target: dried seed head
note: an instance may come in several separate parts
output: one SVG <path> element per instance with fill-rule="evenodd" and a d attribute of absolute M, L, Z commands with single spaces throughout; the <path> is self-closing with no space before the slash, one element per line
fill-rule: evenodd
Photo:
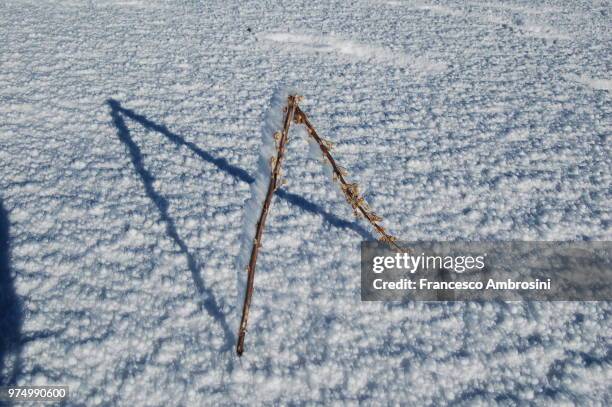
<path fill-rule="evenodd" d="M 344 184 L 342 187 L 343 191 L 347 196 L 351 198 L 351 201 L 353 201 L 358 197 L 359 193 L 359 186 L 355 183 L 347 183 L 349 184 Z"/>
<path fill-rule="evenodd" d="M 394 237 L 389 235 L 384 232 L 384 228 L 383 231 L 385 234 L 379 239 L 379 241 L 387 243 L 394 243 L 398 240 Z"/>
<path fill-rule="evenodd" d="M 371 212 L 367 215 L 369 215 L 369 220 L 373 222 L 381 222 L 383 219 L 379 216 L 372 212 Z"/>

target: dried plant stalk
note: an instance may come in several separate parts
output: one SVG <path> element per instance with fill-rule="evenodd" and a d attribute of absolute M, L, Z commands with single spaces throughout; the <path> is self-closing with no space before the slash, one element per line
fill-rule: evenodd
<path fill-rule="evenodd" d="M 346 181 L 347 170 L 336 163 L 330 152 L 332 147 L 332 143 L 320 137 L 304 112 L 299 107 L 295 107 L 294 123 L 303 123 L 307 128 L 309 136 L 313 138 L 319 146 L 324 156 L 332 167 L 334 180 L 339 182 L 342 191 L 347 201 L 352 208 L 354 213 L 357 217 L 363 216 L 373 227 L 381 237 L 380 240 L 389 244 L 401 251 L 407 250 L 402 248 L 396 243 L 397 239 L 385 231 L 383 226 L 378 223 L 383 220 L 370 209 L 363 196 L 360 194 L 358 185 L 355 183 L 350 183 Z"/>
<path fill-rule="evenodd" d="M 273 195 L 279 185 L 281 165 L 284 157 L 286 142 L 287 144 L 289 128 L 297 108 L 297 102 L 300 96 L 294 95 L 288 96 L 288 102 L 285 116 L 283 122 L 283 128 L 281 134 L 275 133 L 274 136 L 277 141 L 277 153 L 276 157 L 271 159 L 271 176 L 266 195 L 256 226 L 256 230 L 247 271 L 248 271 L 247 284 L 243 306 L 241 322 L 239 328 L 236 350 L 238 356 L 241 356 L 244 350 L 244 342 L 247 328 L 248 318 L 254 287 L 254 280 L 255 270 L 258 252 L 261 242 L 264 227 L 267 215 L 270 208 Z"/>
<path fill-rule="evenodd" d="M 265 199 L 256 226 L 255 236 L 247 269 L 247 283 L 236 349 L 237 355 L 241 356 L 244 350 L 244 343 L 247 327 L 249 313 L 254 287 L 254 276 L 258 252 L 261 242 L 266 218 L 271 206 L 273 194 L 280 185 L 281 164 L 284 157 L 287 142 L 289 129 L 291 122 L 305 125 L 309 134 L 317 143 L 325 158 L 332 167 L 334 181 L 340 182 L 340 187 L 347 201 L 351 206 L 355 215 L 366 219 L 373 227 L 380 236 L 380 240 L 389 244 L 401 251 L 409 250 L 401 247 L 396 243 L 397 239 L 388 233 L 380 223 L 383 219 L 372 211 L 361 194 L 357 183 L 350 183 L 346 181 L 347 170 L 337 164 L 330 152 L 333 146 L 331 142 L 320 137 L 306 115 L 297 105 L 302 97 L 296 95 L 288 96 L 288 101 L 284 118 L 282 132 L 277 132 L 272 136 L 276 139 L 277 151 L 277 156 L 270 159 L 271 175 Z"/>

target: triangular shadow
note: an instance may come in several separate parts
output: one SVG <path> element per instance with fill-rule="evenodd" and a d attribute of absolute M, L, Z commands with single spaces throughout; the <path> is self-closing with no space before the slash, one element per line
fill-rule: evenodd
<path fill-rule="evenodd" d="M 154 176 L 145 168 L 140 147 L 133 139 L 123 117 L 128 118 L 138 123 L 148 130 L 154 131 L 164 136 L 176 145 L 185 147 L 205 161 L 210 163 L 235 178 L 243 182 L 250 183 L 254 182 L 254 178 L 245 170 L 229 163 L 223 158 L 216 157 L 179 135 L 170 131 L 163 125 L 158 124 L 143 116 L 121 106 L 120 102 L 108 98 L 107 103 L 111 110 L 111 116 L 119 139 L 127 148 L 133 165 L 143 184 L 146 195 L 156 206 L 162 220 L 166 226 L 166 233 L 178 246 L 182 254 L 186 257 L 191 274 L 199 294 L 204 297 L 201 305 L 221 326 L 224 332 L 225 339 L 224 350 L 231 349 L 234 341 L 234 335 L 216 299 L 212 290 L 205 285 L 200 272 L 201 266 L 191 253 L 187 245 L 177 232 L 176 224 L 168 212 L 168 202 L 154 187 Z M 342 219 L 333 214 L 326 211 L 314 203 L 298 195 L 289 192 L 284 189 L 278 189 L 275 194 L 280 198 L 304 210 L 321 216 L 326 222 L 335 227 L 351 230 L 357 233 L 364 239 L 369 240 L 373 239 L 372 234 L 359 224 Z"/>

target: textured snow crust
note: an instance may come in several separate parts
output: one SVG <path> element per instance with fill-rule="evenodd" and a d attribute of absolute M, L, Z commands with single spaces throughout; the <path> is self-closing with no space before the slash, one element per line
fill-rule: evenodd
<path fill-rule="evenodd" d="M 364 303 L 360 302 L 359 243 L 373 237 L 367 226 L 356 220 L 329 177 L 309 153 L 309 143 L 297 127 L 291 131 L 284 170 L 287 183 L 275 196 L 259 258 L 245 354 L 240 360 L 234 356 L 235 326 L 243 296 L 236 293 L 237 260 L 245 246 L 244 231 L 253 220 L 252 191 L 267 174 L 258 169 L 265 118 L 279 84 L 295 85 L 306 98 L 301 105 L 323 137 L 335 142 L 334 157 L 367 192 L 365 197 L 392 234 L 404 240 L 611 240 L 611 14 L 609 1 L 298 1 L 285 4 L 267 1 L 5 1 L 0 2 L 0 365 L 1 383 L 70 385 L 70 405 L 189 405 L 334 404 L 606 406 L 611 404 L 611 308 L 609 303 Z"/>

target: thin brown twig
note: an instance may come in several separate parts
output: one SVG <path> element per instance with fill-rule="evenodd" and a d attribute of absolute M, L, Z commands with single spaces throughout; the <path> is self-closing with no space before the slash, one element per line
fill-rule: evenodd
<path fill-rule="evenodd" d="M 296 95 L 292 95 L 288 97 L 288 102 L 284 119 L 282 132 L 278 138 L 276 132 L 274 136 L 278 140 L 276 158 L 271 161 L 272 167 L 271 176 L 267 192 L 258 221 L 256 225 L 256 230 L 248 266 L 247 286 L 243 306 L 241 322 L 240 324 L 236 349 L 238 356 L 241 356 L 244 350 L 244 342 L 247 328 L 248 318 L 254 287 L 254 279 L 256 262 L 259 248 L 261 244 L 264 226 L 268 212 L 270 208 L 273 195 L 279 185 L 281 165 L 284 157 L 286 142 L 287 144 L 289 128 L 297 108 L 297 102 L 300 97 Z"/>
<path fill-rule="evenodd" d="M 296 106 L 295 111 L 294 120 L 297 124 L 302 123 L 306 126 L 309 136 L 313 138 L 317 143 L 324 156 L 330 164 L 332 168 L 335 180 L 339 180 L 341 189 L 347 201 L 351 206 L 356 216 L 362 215 L 374 228 L 381 236 L 380 240 L 389 244 L 401 251 L 406 251 L 407 249 L 401 247 L 396 243 L 397 239 L 388 233 L 379 223 L 382 219 L 370 209 L 363 196 L 360 195 L 357 183 L 350 183 L 346 181 L 345 177 L 347 173 L 345 169 L 339 166 L 331 155 L 330 151 L 332 144 L 328 141 L 321 138 L 305 114 L 300 108 Z"/>
<path fill-rule="evenodd" d="M 247 271 L 247 283 L 236 349 L 238 356 L 242 355 L 243 351 L 249 312 L 254 288 L 254 276 L 258 252 L 261 242 L 266 218 L 270 208 L 273 195 L 279 185 L 282 161 L 284 157 L 285 149 L 287 143 L 289 129 L 291 122 L 305 125 L 309 134 L 317 143 L 325 158 L 331 165 L 334 179 L 340 182 L 341 189 L 356 216 L 362 216 L 369 222 L 381 237 L 381 241 L 393 246 L 400 251 L 410 251 L 401 247 L 396 243 L 397 239 L 388 233 L 379 222 L 383 220 L 371 210 L 361 194 L 356 183 L 348 183 L 345 177 L 347 174 L 346 170 L 337 164 L 330 152 L 332 143 L 320 137 L 306 115 L 297 105 L 301 97 L 296 95 L 288 96 L 288 101 L 283 122 L 283 130 L 274 134 L 277 144 L 277 156 L 271 159 L 271 177 L 267 192 L 257 224 Z"/>

